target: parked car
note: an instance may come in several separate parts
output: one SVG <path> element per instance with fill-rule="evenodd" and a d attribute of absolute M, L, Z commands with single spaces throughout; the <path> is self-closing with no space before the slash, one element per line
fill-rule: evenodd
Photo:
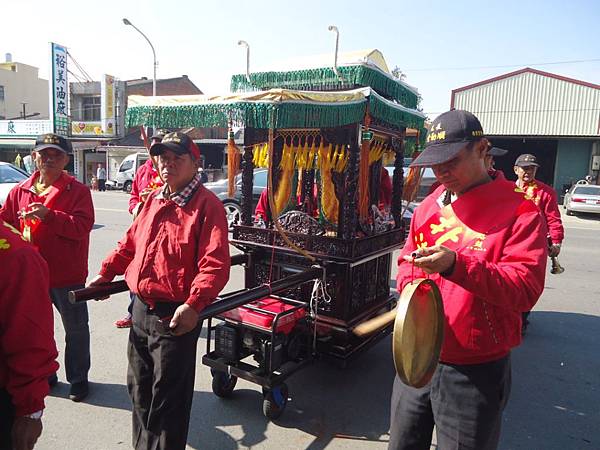
<path fill-rule="evenodd" d="M 236 191 L 231 199 L 228 195 L 228 182 L 227 178 L 214 182 L 204 183 L 204 186 L 215 194 L 223 203 L 227 216 L 228 224 L 230 228 L 235 223 L 240 222 L 241 216 L 241 174 L 236 176 L 235 180 L 236 186 Z M 263 190 L 266 189 L 268 173 L 266 169 L 254 169 L 253 194 L 253 205 L 255 206 Z"/>
<path fill-rule="evenodd" d="M 436 182 L 436 178 L 431 168 L 427 167 L 424 170 L 415 201 L 420 202 L 428 195 L 432 185 Z M 410 158 L 405 158 L 404 163 L 403 172 L 405 180 L 408 175 L 410 170 L 409 166 L 412 159 Z M 393 178 L 394 166 L 387 166 L 385 167 L 389 174 L 391 179 Z"/>
<path fill-rule="evenodd" d="M 117 173 L 115 179 L 111 181 L 117 189 L 123 189 L 124 192 L 130 193 L 134 177 L 137 170 L 148 160 L 149 156 L 146 152 L 142 152 L 131 154 L 126 156 L 121 163 Z M 111 189 L 113 185 L 111 182 Z"/>
<path fill-rule="evenodd" d="M 563 205 L 567 215 L 572 215 L 576 212 L 585 213 L 593 213 L 600 214 L 600 186 L 588 184 L 574 184 L 567 192 L 564 198 Z"/>
<path fill-rule="evenodd" d="M 26 180 L 29 176 L 26 172 L 11 164 L 6 162 L 0 162 L 0 208 L 4 203 L 11 189 L 22 181 Z"/>

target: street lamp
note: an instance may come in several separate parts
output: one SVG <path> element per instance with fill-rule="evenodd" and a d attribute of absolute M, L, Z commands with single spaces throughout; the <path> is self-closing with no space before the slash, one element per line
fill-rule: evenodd
<path fill-rule="evenodd" d="M 126 18 L 121 19 L 125 25 L 131 26 L 143 36 L 150 46 L 152 50 L 153 54 L 153 97 L 157 96 L 156 95 L 156 74 L 157 68 L 156 53 L 154 47 L 151 42 L 145 34 L 134 25 Z"/>

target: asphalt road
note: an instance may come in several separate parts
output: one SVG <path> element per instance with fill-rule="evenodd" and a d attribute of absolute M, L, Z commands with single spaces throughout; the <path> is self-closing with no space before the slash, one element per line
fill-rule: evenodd
<path fill-rule="evenodd" d="M 529 332 L 523 344 L 513 352 L 513 389 L 505 416 L 500 449 L 600 449 L 600 359 L 598 349 L 600 338 L 600 285 L 597 275 L 600 271 L 600 218 L 564 217 L 567 235 L 560 260 L 566 271 L 563 275 L 547 275 L 545 292 L 532 314 Z M 247 448 L 274 449 L 387 449 L 389 421 L 389 401 L 394 373 L 389 338 L 360 357 L 344 371 L 319 361 L 289 379 L 290 400 L 284 415 L 276 424 L 267 421 L 262 414 L 262 394 L 258 386 L 239 380 L 232 399 L 222 400 L 212 395 L 210 370 L 198 363 L 193 406 L 188 443 L 190 449 L 228 449 Z M 36 448 L 41 450 L 56 449 L 89 450 L 130 448 L 131 436 L 130 404 L 125 385 L 127 330 L 117 330 L 112 323 L 126 312 L 128 294 L 119 294 L 108 301 L 89 303 L 92 350 L 91 393 L 85 403 L 70 402 L 62 366 L 59 372 L 60 382 L 48 398 L 44 421 L 44 432 Z M 96 274 L 102 260 L 124 233 L 131 221 L 127 208 L 127 196 L 119 192 L 95 192 L 96 224 L 92 233 L 90 255 L 90 277 Z M 235 267 L 226 291 L 242 288 L 242 269 Z M 61 365 L 65 336 L 56 316 L 56 333 Z M 203 336 L 199 343 L 199 358 L 205 349 L 206 342 Z"/>

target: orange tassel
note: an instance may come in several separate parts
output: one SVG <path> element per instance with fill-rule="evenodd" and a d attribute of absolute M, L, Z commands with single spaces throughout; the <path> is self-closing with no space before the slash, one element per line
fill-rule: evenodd
<path fill-rule="evenodd" d="M 236 188 L 235 177 L 239 172 L 240 163 L 241 159 L 241 153 L 239 149 L 235 144 L 233 131 L 230 130 L 228 134 L 227 154 L 228 168 L 228 195 L 230 198 L 234 195 Z"/>
<path fill-rule="evenodd" d="M 370 140 L 363 139 L 361 143 L 359 173 L 359 203 L 358 208 L 360 220 L 364 221 L 368 218 L 369 204 L 369 160 Z M 364 132 L 368 131 L 368 127 L 370 126 L 371 119 L 368 113 L 366 113 L 364 121 Z"/>
<path fill-rule="evenodd" d="M 421 181 L 423 172 L 421 167 L 411 167 L 404 183 L 402 197 L 402 199 L 408 203 L 412 202 L 416 198 Z M 417 151 L 413 156 L 415 158 L 419 155 Z"/>

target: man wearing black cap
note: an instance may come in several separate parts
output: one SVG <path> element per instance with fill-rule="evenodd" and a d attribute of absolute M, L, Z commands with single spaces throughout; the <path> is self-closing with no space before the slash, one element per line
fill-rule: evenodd
<path fill-rule="evenodd" d="M 496 171 L 494 158 L 503 156 L 507 154 L 508 150 L 492 146 L 489 142 L 489 148 L 485 158 L 485 164 L 488 172 L 492 171 Z"/>
<path fill-rule="evenodd" d="M 54 305 L 60 313 L 65 331 L 65 366 L 67 379 L 71 385 L 69 397 L 74 401 L 82 401 L 88 394 L 88 374 L 90 366 L 90 339 L 87 305 L 83 304 L 72 305 L 68 300 L 68 292 L 84 287 L 88 272 L 89 237 L 94 221 L 94 211 L 90 190 L 64 171 L 72 151 L 70 143 L 63 137 L 53 134 L 39 136 L 32 155 L 38 170 L 28 179 L 13 188 L 0 212 L 0 219 L 21 230 L 23 236 L 35 246 L 48 264 L 50 279 L 50 296 Z M 55 375 L 49 380 L 52 385 L 57 379 Z"/>
<path fill-rule="evenodd" d="M 136 218 L 144 204 L 149 194 L 163 185 L 163 182 L 158 173 L 155 167 L 155 163 L 150 157 L 143 165 L 138 168 L 133 179 L 129 201 L 129 212 Z M 131 316 L 131 312 L 133 304 L 133 295 L 127 310 L 127 314 L 122 318 L 115 321 L 116 328 L 130 328 L 132 323 Z M 164 137 L 168 132 L 160 129 L 155 131 L 151 138 L 150 146 L 161 142 Z"/>
<path fill-rule="evenodd" d="M 510 350 L 521 342 L 520 327 L 521 313 L 531 308 L 543 291 L 546 263 L 545 224 L 538 209 L 499 172 L 488 173 L 485 163 L 489 145 L 478 119 L 468 111 L 452 110 L 435 119 L 428 134 L 426 147 L 411 165 L 431 167 L 441 185 L 420 204 L 412 218 L 409 235 L 398 261 L 397 287 L 400 291 L 415 278 L 429 276 L 440 288 L 444 306 L 445 332 L 439 362 L 431 381 L 424 388 L 414 388 L 403 384 L 399 377 L 395 378 L 391 406 L 390 449 L 424 449 L 430 446 L 434 424 L 437 431 L 438 448 L 496 449 L 499 440 L 502 415 L 510 390 Z"/>
<path fill-rule="evenodd" d="M 560 253 L 562 242 L 564 239 L 564 230 L 561 219 L 556 191 L 549 186 L 536 179 L 536 175 L 539 165 L 536 157 L 532 154 L 522 154 L 516 159 L 514 167 L 514 171 L 517 176 L 516 184 L 525 194 L 527 198 L 531 200 L 539 207 L 546 222 L 548 230 L 548 236 L 547 236 L 549 247 L 548 252 L 550 257 L 557 257 Z M 525 334 L 529 321 L 529 311 L 523 313 L 522 333 Z"/>
<path fill-rule="evenodd" d="M 104 260 L 99 275 L 92 280 L 91 285 L 110 281 L 117 275 L 125 274 L 125 279 L 131 291 L 135 294 L 128 348 L 128 389 L 133 403 L 133 446 L 137 449 L 185 450 L 194 385 L 197 339 L 200 333 L 199 312 L 214 300 L 228 280 L 230 261 L 228 242 L 228 227 L 224 208 L 219 199 L 202 185 L 197 169 L 200 156 L 198 148 L 189 137 L 182 133 L 168 133 L 161 142 L 152 146 L 149 152 L 158 159 L 158 170 L 166 185 L 149 194 L 145 205 L 115 250 Z"/>

